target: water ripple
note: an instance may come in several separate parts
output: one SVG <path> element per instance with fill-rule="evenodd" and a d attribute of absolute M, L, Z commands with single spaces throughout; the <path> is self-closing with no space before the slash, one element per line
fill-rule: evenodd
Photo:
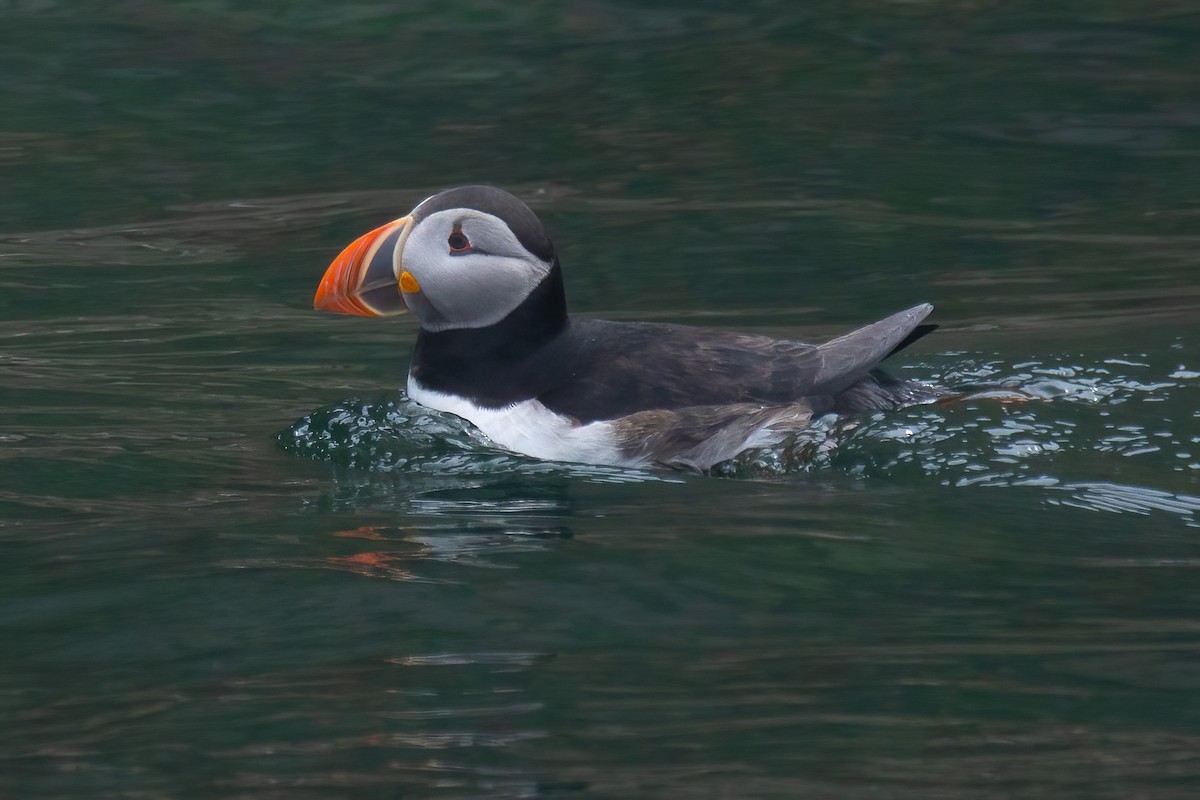
<path fill-rule="evenodd" d="M 1200 374 L 1185 363 L 1130 352 L 1089 362 L 1074 353 L 1012 362 L 962 353 L 946 353 L 927 363 L 907 365 L 905 372 L 961 391 L 956 400 L 859 418 L 825 417 L 777 447 L 746 452 L 712 470 L 717 477 L 768 478 L 831 470 L 853 476 L 907 480 L 934 478 L 946 486 L 1032 487 L 1046 490 L 1046 503 L 1100 511 L 1137 514 L 1169 513 L 1194 526 L 1200 514 L 1200 502 L 1193 491 L 1200 468 L 1200 437 L 1196 433 L 1195 393 L 1200 387 Z M 406 476 L 494 478 L 499 475 L 570 475 L 600 482 L 676 480 L 668 473 L 540 462 L 501 450 L 462 419 L 425 409 L 401 394 L 374 398 L 352 398 L 304 417 L 277 436 L 281 448 L 337 467 L 342 502 L 380 494 L 380 475 Z M 535 513 L 546 510 L 530 499 L 518 508 L 472 499 L 468 509 L 461 499 L 430 496 L 427 482 L 424 495 L 411 501 L 415 510 L 431 513 Z M 1163 465 L 1180 480 L 1162 484 Z M 1144 460 L 1146 468 L 1129 470 Z"/>

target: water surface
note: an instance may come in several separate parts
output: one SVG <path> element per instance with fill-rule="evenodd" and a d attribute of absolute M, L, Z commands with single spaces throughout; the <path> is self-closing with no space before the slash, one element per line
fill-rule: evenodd
<path fill-rule="evenodd" d="M 467 2 L 401 10 L 374 1 L 261 10 L 210 0 L 165 5 L 44 2 L 4 7 L 0 16 L 0 545 L 1 794 L 23 797 L 1193 797 L 1200 786 L 1200 581 L 1200 205 L 1197 22 L 1187 6 L 854 3 L 492 5 Z M 816 340 L 925 300 L 943 327 L 894 362 L 897 374 L 982 392 L 962 402 L 821 423 L 775 450 L 747 454 L 706 476 L 541 463 L 498 450 L 462 422 L 415 407 L 402 393 L 413 323 L 342 318 L 309 310 L 315 281 L 342 245 L 440 188 L 469 181 L 501 184 L 530 201 L 556 236 L 573 309 L 598 317 L 676 321 Z"/>

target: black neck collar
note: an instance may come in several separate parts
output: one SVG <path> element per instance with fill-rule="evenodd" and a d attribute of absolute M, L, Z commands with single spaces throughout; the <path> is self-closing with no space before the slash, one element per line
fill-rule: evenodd
<path fill-rule="evenodd" d="M 410 373 L 426 388 L 469 397 L 491 404 L 503 404 L 535 396 L 543 371 L 540 366 L 547 347 L 556 340 L 569 324 L 561 270 L 556 258 L 550 272 L 522 303 L 501 321 L 487 327 L 430 332 L 422 329 L 418 333 Z"/>

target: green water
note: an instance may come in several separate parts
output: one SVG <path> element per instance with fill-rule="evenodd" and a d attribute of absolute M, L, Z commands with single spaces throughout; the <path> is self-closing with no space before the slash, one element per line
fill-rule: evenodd
<path fill-rule="evenodd" d="M 706 3 L 385 3 L 83 2 L 16 0 L 0 6 L 0 797 L 1193 798 L 1200 789 L 1200 62 L 1200 20 L 1188 3 Z M 556 237 L 574 310 L 610 318 L 688 322 L 801 338 L 827 336 L 924 300 L 944 327 L 896 360 L 896 373 L 955 386 L 1002 385 L 1032 398 L 1021 404 L 986 399 L 821 424 L 774 451 L 748 454 L 709 477 L 539 463 L 496 450 L 458 420 L 424 411 L 401 394 L 413 323 L 317 315 L 309 307 L 317 279 L 341 246 L 441 187 L 485 180 L 529 199 Z"/>

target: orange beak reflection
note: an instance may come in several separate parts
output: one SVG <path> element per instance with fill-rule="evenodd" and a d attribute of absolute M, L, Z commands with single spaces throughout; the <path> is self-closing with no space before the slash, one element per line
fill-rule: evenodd
<path fill-rule="evenodd" d="M 343 250 L 328 268 L 318 287 L 313 304 L 315 309 L 362 316 L 389 316 L 404 313 L 407 309 L 403 300 L 394 267 L 411 227 L 411 215 L 389 223 L 358 238 Z"/>

